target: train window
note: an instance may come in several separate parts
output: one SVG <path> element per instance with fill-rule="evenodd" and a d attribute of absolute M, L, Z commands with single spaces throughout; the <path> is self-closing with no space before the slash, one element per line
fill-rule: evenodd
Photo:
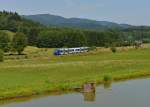
<path fill-rule="evenodd" d="M 80 49 L 76 49 L 76 51 L 80 51 Z"/>

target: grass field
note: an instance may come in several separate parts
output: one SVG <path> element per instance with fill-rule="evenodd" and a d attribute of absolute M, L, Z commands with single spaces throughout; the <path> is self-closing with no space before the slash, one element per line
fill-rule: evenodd
<path fill-rule="evenodd" d="M 81 86 L 85 82 L 103 82 L 104 75 L 111 75 L 115 80 L 124 79 L 143 76 L 150 75 L 150 45 L 148 44 L 142 48 L 138 49 L 130 48 L 118 48 L 117 53 L 113 53 L 108 49 L 100 48 L 96 51 L 91 52 L 83 54 L 75 55 L 62 56 L 58 57 L 52 55 L 53 49 L 40 49 L 32 47 L 26 48 L 24 53 L 28 54 L 24 56 L 10 56 L 6 55 L 4 62 L 0 63 L 0 99 L 17 97 L 20 96 L 32 95 L 33 94 L 42 93 L 46 91 L 56 90 L 63 89 L 68 89 L 77 86 Z"/>

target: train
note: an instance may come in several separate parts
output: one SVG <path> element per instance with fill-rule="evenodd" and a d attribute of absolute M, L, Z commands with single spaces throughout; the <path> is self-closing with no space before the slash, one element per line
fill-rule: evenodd
<path fill-rule="evenodd" d="M 88 47 L 78 47 L 76 48 L 64 48 L 56 49 L 54 52 L 55 57 L 56 56 L 65 55 L 71 54 L 75 54 L 87 52 L 91 49 Z"/>

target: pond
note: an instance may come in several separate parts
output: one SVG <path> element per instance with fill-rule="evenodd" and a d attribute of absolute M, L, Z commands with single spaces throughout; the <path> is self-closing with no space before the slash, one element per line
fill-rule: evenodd
<path fill-rule="evenodd" d="M 87 93 L 80 92 L 68 93 L 60 95 L 58 94 L 57 96 L 51 95 L 53 96 L 47 96 L 36 98 L 25 100 L 13 102 L 6 103 L 0 106 L 1 107 L 101 107 L 99 106 L 104 107 L 150 107 L 150 79 L 141 79 L 137 80 L 131 80 L 124 82 L 117 82 L 110 85 L 111 84 L 108 84 L 104 86 L 99 86 L 94 90 L 96 91 L 86 92 Z"/>

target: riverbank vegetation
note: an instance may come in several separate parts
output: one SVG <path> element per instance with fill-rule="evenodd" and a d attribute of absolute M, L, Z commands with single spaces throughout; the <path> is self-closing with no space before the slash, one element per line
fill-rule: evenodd
<path fill-rule="evenodd" d="M 110 49 L 106 48 L 97 48 L 97 50 L 82 54 L 77 55 L 73 55 L 63 56 L 57 57 L 52 55 L 53 49 L 41 49 L 33 47 L 27 47 L 24 52 L 29 56 L 9 56 L 5 55 L 5 61 L 0 64 L 1 69 L 0 70 L 0 98 L 2 99 L 6 98 L 10 98 L 35 94 L 39 94 L 46 91 L 55 91 L 63 89 L 68 89 L 81 86 L 85 82 L 90 82 L 103 83 L 105 76 L 109 75 L 109 78 L 114 78 L 112 79 L 117 80 L 131 78 L 150 75 L 150 46 L 147 44 L 141 48 L 137 49 L 130 47 L 123 47 L 117 48 L 118 51 L 114 54 Z M 12 61 L 12 57 L 14 58 Z"/>

